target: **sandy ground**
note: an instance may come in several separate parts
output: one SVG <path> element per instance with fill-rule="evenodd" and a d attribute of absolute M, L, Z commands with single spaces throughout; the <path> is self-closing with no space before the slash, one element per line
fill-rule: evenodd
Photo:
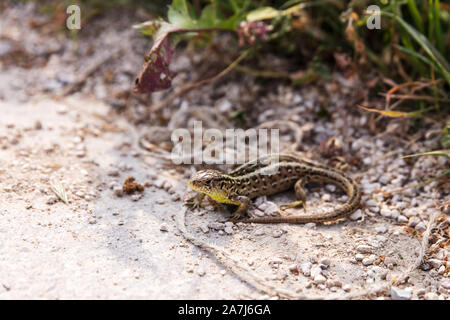
<path fill-rule="evenodd" d="M 281 85 L 271 96 L 261 97 L 255 104 L 268 107 L 256 121 L 287 119 L 282 105 L 295 105 L 301 117 L 290 116 L 304 128 L 301 154 L 317 157 L 317 146 L 324 138 L 337 135 L 362 162 L 350 168 L 349 174 L 359 179 L 364 193 L 362 209 L 343 223 L 327 226 L 303 225 L 248 225 L 227 223 L 228 212 L 216 212 L 211 206 L 198 211 L 186 211 L 186 230 L 198 243 L 189 242 L 177 226 L 186 209 L 182 201 L 186 191 L 185 183 L 194 168 L 187 167 L 180 171 L 156 154 L 139 147 L 139 136 L 149 128 L 132 124 L 127 115 L 112 112 L 116 105 L 109 100 L 115 92 L 131 90 L 133 77 L 137 74 L 142 63 L 140 59 L 148 43 L 130 30 L 105 32 L 102 43 L 89 43 L 99 51 L 81 64 L 75 63 L 70 51 L 73 44 L 40 43 L 41 31 L 30 31 L 25 37 L 17 18 L 18 13 L 32 15 L 34 9 L 30 6 L 17 10 L 12 7 L 1 14 L 0 55 L 0 158 L 0 299 L 98 299 L 208 299 L 301 298 L 448 299 L 450 286 L 447 267 L 448 248 L 439 244 L 439 240 L 448 237 L 448 217 L 438 206 L 449 198 L 448 192 L 436 191 L 434 184 L 386 199 L 374 193 L 375 189 L 392 190 L 425 179 L 421 172 L 432 175 L 446 164 L 441 159 L 426 158 L 411 165 L 400 159 L 399 155 L 428 150 L 429 145 L 408 146 L 386 135 L 370 136 L 365 128 L 366 119 L 345 114 L 331 122 L 302 115 L 317 107 L 318 93 L 307 89 L 294 91 Z M 63 96 L 60 92 L 77 79 L 84 64 L 97 61 L 102 47 L 112 48 L 118 39 L 134 46 L 135 50 L 90 76 L 82 88 Z M 192 96 L 183 101 L 189 106 L 203 106 L 224 110 L 235 104 L 241 84 L 232 81 L 218 86 L 218 90 L 225 93 L 218 103 L 212 94 Z M 344 198 L 330 186 L 322 189 L 309 189 L 309 211 L 329 210 Z M 420 253 L 421 239 L 432 217 L 436 218 L 432 225 L 434 238 L 420 268 L 412 270 L 408 282 L 394 283 L 416 260 Z M 45 62 L 29 68 L 11 61 L 11 51 L 19 45 L 23 52 L 52 52 Z M 129 176 L 145 187 L 144 193 L 131 195 L 122 194 L 122 184 Z M 67 204 L 57 198 L 51 187 L 60 182 L 69 198 Z M 287 193 L 268 199 L 278 204 L 287 202 L 294 195 Z M 112 84 L 104 80 L 110 69 L 121 64 Z M 179 57 L 174 68 L 190 68 L 184 57 Z M 275 115 L 268 110 L 275 102 L 281 107 Z M 137 111 L 146 107 L 135 101 Z M 87 50 L 81 39 L 79 51 Z M 333 108 L 339 108 L 340 102 L 333 101 Z M 258 199 L 256 206 L 261 206 L 265 201 Z"/>

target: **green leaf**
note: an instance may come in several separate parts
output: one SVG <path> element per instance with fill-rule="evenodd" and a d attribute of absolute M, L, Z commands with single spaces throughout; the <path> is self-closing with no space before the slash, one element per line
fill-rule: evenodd
<path fill-rule="evenodd" d="M 381 11 L 380 13 L 383 15 L 393 19 L 397 21 L 405 30 L 424 50 L 427 54 L 436 64 L 445 78 L 450 85 L 450 68 L 447 62 L 425 36 L 419 32 L 409 24 L 400 17 L 389 12 Z"/>
<path fill-rule="evenodd" d="M 423 33 L 424 31 L 423 21 L 415 2 L 415 0 L 407 0 L 408 2 L 408 7 L 411 14 L 416 25 L 419 30 L 419 31 Z"/>

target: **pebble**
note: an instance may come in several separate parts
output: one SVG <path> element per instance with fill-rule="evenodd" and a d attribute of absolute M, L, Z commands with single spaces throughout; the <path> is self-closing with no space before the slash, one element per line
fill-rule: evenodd
<path fill-rule="evenodd" d="M 440 259 L 436 259 L 432 258 L 434 259 L 428 259 L 427 262 L 432 268 L 437 269 L 442 265 L 443 261 L 439 260 Z"/>
<path fill-rule="evenodd" d="M 206 273 L 206 272 L 203 268 L 199 268 L 197 271 L 197 274 L 201 277 L 205 275 Z"/>
<path fill-rule="evenodd" d="M 201 225 L 200 228 L 203 233 L 208 233 L 209 231 L 209 229 L 207 225 Z"/>
<path fill-rule="evenodd" d="M 164 203 L 166 202 L 162 199 L 156 199 L 156 201 L 155 202 L 160 205 L 166 204 Z"/>
<path fill-rule="evenodd" d="M 361 253 L 372 253 L 372 251 L 373 251 L 371 246 L 365 245 L 360 245 L 358 246 L 357 246 L 356 250 Z"/>
<path fill-rule="evenodd" d="M 426 226 L 424 222 L 423 221 L 419 223 L 415 226 L 415 230 L 417 230 L 417 231 L 422 233 L 423 232 L 425 231 L 427 227 Z"/>
<path fill-rule="evenodd" d="M 415 227 L 420 221 L 421 220 L 417 217 L 415 216 L 411 216 L 413 217 L 410 217 L 408 224 L 409 227 Z"/>
<path fill-rule="evenodd" d="M 316 284 L 322 284 L 326 282 L 326 278 L 322 275 L 320 274 L 318 274 L 314 277 L 313 282 Z"/>
<path fill-rule="evenodd" d="M 443 275 L 445 273 L 446 267 L 443 265 L 442 264 L 440 268 L 439 266 L 438 273 L 439 275 Z"/>
<path fill-rule="evenodd" d="M 234 232 L 232 227 L 226 226 L 224 229 L 225 233 L 229 234 L 233 234 L 233 232 Z"/>
<path fill-rule="evenodd" d="M 362 264 L 365 266 L 372 265 L 374 262 L 376 257 L 374 255 L 370 255 L 372 256 L 367 257 L 362 260 Z"/>
<path fill-rule="evenodd" d="M 412 288 L 402 289 L 395 287 L 391 287 L 391 296 L 392 300 L 410 300 L 412 296 Z"/>
<path fill-rule="evenodd" d="M 122 197 L 123 195 L 123 188 L 119 185 L 114 185 L 113 187 L 113 191 L 114 195 L 118 197 Z"/>
<path fill-rule="evenodd" d="M 271 215 L 277 215 L 281 212 L 280 211 L 278 207 L 275 203 L 268 201 L 267 201 L 258 208 L 266 213 L 266 214 Z"/>
<path fill-rule="evenodd" d="M 316 223 L 312 222 L 308 223 L 307 224 L 306 222 L 305 227 L 309 229 L 314 229 L 316 227 Z"/>
<path fill-rule="evenodd" d="M 397 221 L 400 223 L 406 223 L 408 222 L 408 218 L 407 217 L 403 215 L 399 215 L 397 218 Z"/>
<path fill-rule="evenodd" d="M 208 224 L 208 226 L 210 229 L 219 230 L 223 230 L 225 227 L 226 226 L 222 223 L 216 222 L 212 222 Z"/>
<path fill-rule="evenodd" d="M 366 201 L 365 204 L 368 207 L 374 207 L 378 206 L 377 200 L 376 202 L 374 199 L 370 199 Z"/>
<path fill-rule="evenodd" d="M 311 270 L 312 264 L 308 262 L 301 264 L 300 268 L 303 275 L 307 277 L 309 277 L 311 274 Z"/>
<path fill-rule="evenodd" d="M 119 176 L 119 171 L 115 169 L 111 169 L 113 170 L 109 170 L 107 173 L 108 176 L 116 177 Z"/>
<path fill-rule="evenodd" d="M 168 232 L 168 228 L 167 224 L 163 223 L 160 225 L 160 231 L 167 232 Z"/>
<path fill-rule="evenodd" d="M 450 279 L 446 279 L 444 280 L 443 280 L 441 284 L 443 288 L 448 289 L 450 289 Z"/>
<path fill-rule="evenodd" d="M 131 196 L 131 200 L 133 201 L 137 201 L 141 199 L 142 197 L 143 199 L 143 194 L 134 194 Z"/>
<path fill-rule="evenodd" d="M 330 264 L 330 259 L 327 257 L 323 257 L 319 260 L 319 264 L 320 264 L 324 265 L 328 267 Z"/>
<path fill-rule="evenodd" d="M 375 228 L 375 231 L 378 233 L 385 233 L 387 232 L 387 228 L 384 226 L 379 226 Z"/>
<path fill-rule="evenodd" d="M 59 199 L 55 196 L 49 196 L 47 199 L 46 204 L 51 205 L 57 202 L 58 200 Z"/>
<path fill-rule="evenodd" d="M 346 292 L 350 292 L 351 290 L 351 285 L 347 284 L 343 286 L 342 289 Z"/>
<path fill-rule="evenodd" d="M 281 235 L 284 233 L 280 230 L 274 230 L 272 234 L 272 235 L 274 238 L 278 238 L 282 236 Z"/>
<path fill-rule="evenodd" d="M 252 212 L 255 216 L 260 217 L 264 217 L 265 215 L 265 213 L 264 212 L 260 210 L 255 208 L 256 209 L 252 210 Z"/>
<path fill-rule="evenodd" d="M 432 292 L 429 292 L 425 294 L 424 297 L 425 300 L 436 300 L 438 299 L 438 295 L 436 293 Z"/>
<path fill-rule="evenodd" d="M 356 262 L 357 261 L 361 261 L 363 260 L 365 256 L 363 254 L 359 253 L 355 255 Z"/>
<path fill-rule="evenodd" d="M 380 214 L 384 217 L 388 217 L 387 218 L 391 217 L 392 213 L 393 212 L 389 209 L 387 208 L 383 208 L 380 210 Z"/>
<path fill-rule="evenodd" d="M 179 194 L 177 193 L 176 193 L 172 195 L 171 200 L 174 201 L 179 201 L 181 198 Z"/>
<path fill-rule="evenodd" d="M 288 269 L 289 271 L 298 273 L 298 265 L 296 264 L 292 264 L 288 266 Z"/>
<path fill-rule="evenodd" d="M 256 236 L 261 236 L 265 234 L 264 230 L 263 229 L 259 229 L 255 231 L 254 234 Z"/>
<path fill-rule="evenodd" d="M 361 219 L 362 217 L 362 211 L 363 210 L 359 209 L 353 213 L 349 216 L 351 220 L 355 221 Z"/>

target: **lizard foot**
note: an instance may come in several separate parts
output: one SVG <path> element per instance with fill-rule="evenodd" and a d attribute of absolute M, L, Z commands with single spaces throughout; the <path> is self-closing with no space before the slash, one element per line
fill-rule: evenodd
<path fill-rule="evenodd" d="M 300 205 L 302 205 L 303 209 L 307 210 L 306 209 L 306 205 L 305 202 L 301 200 L 297 200 L 285 205 L 281 205 L 280 208 L 282 210 L 283 210 L 296 207 Z"/>

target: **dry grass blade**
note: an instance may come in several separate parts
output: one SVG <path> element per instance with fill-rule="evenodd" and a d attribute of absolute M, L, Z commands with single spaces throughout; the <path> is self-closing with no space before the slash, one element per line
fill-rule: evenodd
<path fill-rule="evenodd" d="M 425 110 L 423 110 L 415 112 L 406 112 L 387 110 L 381 110 L 372 108 L 368 108 L 361 105 L 357 106 L 367 111 L 372 112 L 378 113 L 382 115 L 394 118 L 401 117 L 410 117 L 408 118 L 415 117 L 421 117 Z"/>
<path fill-rule="evenodd" d="M 68 204 L 68 201 L 67 194 L 63 186 L 60 181 L 56 180 L 52 180 L 54 181 L 51 181 L 51 189 L 55 194 L 58 198 L 66 204 Z"/>

